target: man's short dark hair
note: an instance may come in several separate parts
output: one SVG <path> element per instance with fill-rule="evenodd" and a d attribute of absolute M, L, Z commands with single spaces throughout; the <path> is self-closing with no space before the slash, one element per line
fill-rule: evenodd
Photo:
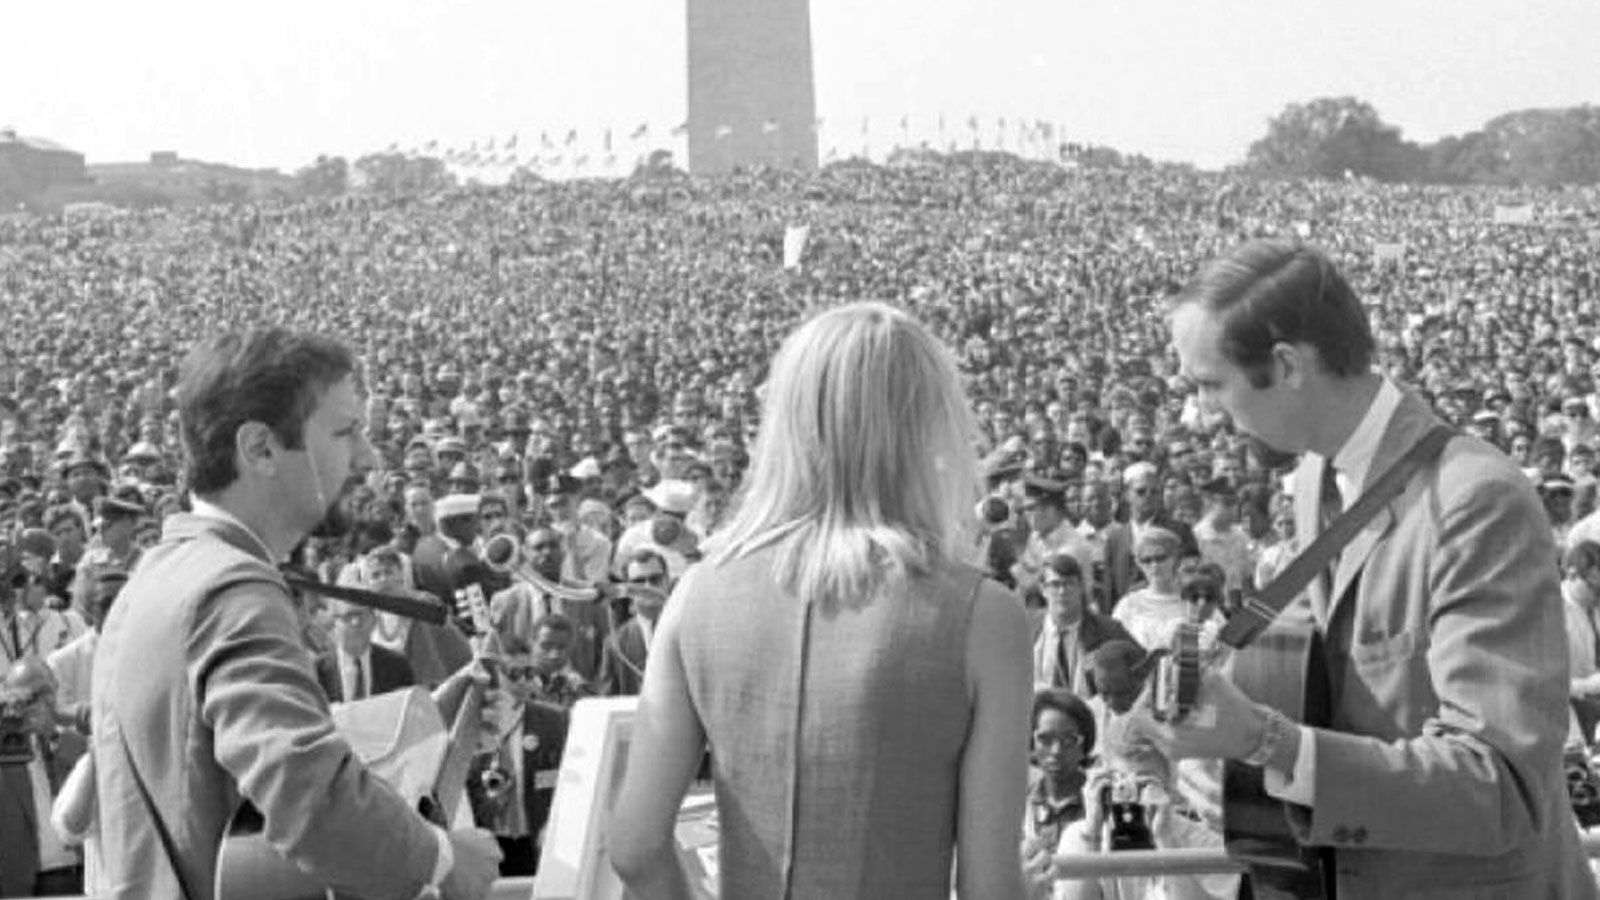
<path fill-rule="evenodd" d="M 355 370 L 356 360 L 351 350 L 333 339 L 276 327 L 241 333 L 228 333 L 199 344 L 184 362 L 177 397 L 188 484 L 195 493 L 203 494 L 225 489 L 239 477 L 234 458 L 237 430 L 251 420 L 267 425 L 288 449 L 301 448 L 304 425 L 329 387 Z"/>
<path fill-rule="evenodd" d="M 1196 304 L 1220 318 L 1223 356 L 1245 371 L 1252 385 L 1260 389 L 1270 384 L 1273 349 L 1279 343 L 1305 343 L 1315 348 L 1325 368 L 1337 377 L 1352 377 L 1368 371 L 1376 347 L 1368 316 L 1348 283 L 1322 251 L 1300 243 L 1277 240 L 1253 240 L 1207 265 L 1176 298 L 1177 306 Z"/>

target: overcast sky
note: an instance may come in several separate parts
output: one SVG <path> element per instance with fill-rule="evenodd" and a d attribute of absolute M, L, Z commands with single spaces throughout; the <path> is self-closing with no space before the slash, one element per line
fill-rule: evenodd
<path fill-rule="evenodd" d="M 1357 94 L 1416 141 L 1467 131 L 1506 110 L 1600 102 L 1600 0 L 1066 0 L 811 0 L 821 149 L 859 150 L 862 118 L 870 120 L 875 145 L 900 138 L 899 120 L 910 115 L 912 139 L 934 138 L 940 113 L 954 133 L 972 116 L 1058 122 L 1071 138 L 1211 167 L 1237 161 L 1283 104 L 1322 95 Z M 0 36 L 0 124 L 66 144 L 96 162 L 138 160 L 159 149 L 194 158 L 293 169 L 324 152 L 352 155 L 435 140 L 447 147 L 576 128 L 590 147 L 608 125 L 620 135 L 647 121 L 659 137 L 685 118 L 685 14 L 674 0 L 458 0 L 454 2 L 287 0 L 253 4 L 193 0 L 50 1 L 9 9 Z"/>

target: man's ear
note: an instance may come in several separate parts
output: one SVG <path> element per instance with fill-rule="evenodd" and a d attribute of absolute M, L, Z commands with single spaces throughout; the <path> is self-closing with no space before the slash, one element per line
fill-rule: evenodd
<path fill-rule="evenodd" d="M 235 436 L 236 457 L 243 468 L 265 477 L 275 477 L 280 449 L 277 437 L 267 425 L 258 421 L 247 421 L 239 426 Z"/>
<path fill-rule="evenodd" d="M 1272 363 L 1269 369 L 1274 384 L 1281 382 L 1286 388 L 1297 389 L 1304 385 L 1308 366 L 1312 361 L 1311 357 L 1314 353 L 1307 346 L 1280 341 L 1274 345 L 1272 352 Z"/>

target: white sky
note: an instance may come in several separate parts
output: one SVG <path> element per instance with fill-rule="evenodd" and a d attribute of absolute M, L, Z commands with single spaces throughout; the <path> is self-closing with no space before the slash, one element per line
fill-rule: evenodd
<path fill-rule="evenodd" d="M 1069 138 L 1211 166 L 1237 161 L 1284 103 L 1347 93 L 1367 99 L 1414 141 L 1470 130 L 1512 109 L 1600 102 L 1600 2 L 1590 0 L 1063 0 L 811 0 L 822 149 L 859 150 L 862 117 L 870 118 L 875 145 L 900 137 L 899 118 L 910 115 L 912 139 L 935 138 L 937 115 L 946 114 L 948 134 L 965 136 L 968 116 L 982 116 L 986 141 L 996 117 L 1060 122 Z M 292 170 L 324 152 L 350 155 L 437 140 L 445 148 L 519 133 L 526 149 L 542 129 L 556 136 L 578 128 L 583 146 L 596 147 L 607 125 L 620 137 L 646 121 L 657 140 L 685 117 L 685 12 L 674 0 L 385 0 L 284 0 L 250 3 L 185 0 L 50 1 L 8 6 L 0 33 L 0 123 L 81 150 L 93 162 L 142 160 L 153 150 L 172 149 L 187 157 Z"/>

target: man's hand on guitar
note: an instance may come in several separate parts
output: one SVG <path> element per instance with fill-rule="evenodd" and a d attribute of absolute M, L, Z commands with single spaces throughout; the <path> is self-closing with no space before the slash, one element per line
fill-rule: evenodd
<path fill-rule="evenodd" d="M 1264 711 L 1225 677 L 1215 672 L 1205 672 L 1202 677 L 1196 710 L 1179 721 L 1158 722 L 1147 708 L 1139 708 L 1136 713 L 1138 730 L 1158 745 L 1166 756 L 1172 759 L 1199 758 L 1244 759 L 1260 747 L 1267 729 L 1267 718 Z M 1298 740 L 1295 732 L 1288 740 Z"/>
<path fill-rule="evenodd" d="M 475 827 L 451 830 L 449 835 L 455 862 L 440 886 L 440 891 L 445 900 L 479 900 L 487 896 L 494 882 L 499 876 L 499 862 L 502 856 L 498 843 L 490 832 Z"/>

